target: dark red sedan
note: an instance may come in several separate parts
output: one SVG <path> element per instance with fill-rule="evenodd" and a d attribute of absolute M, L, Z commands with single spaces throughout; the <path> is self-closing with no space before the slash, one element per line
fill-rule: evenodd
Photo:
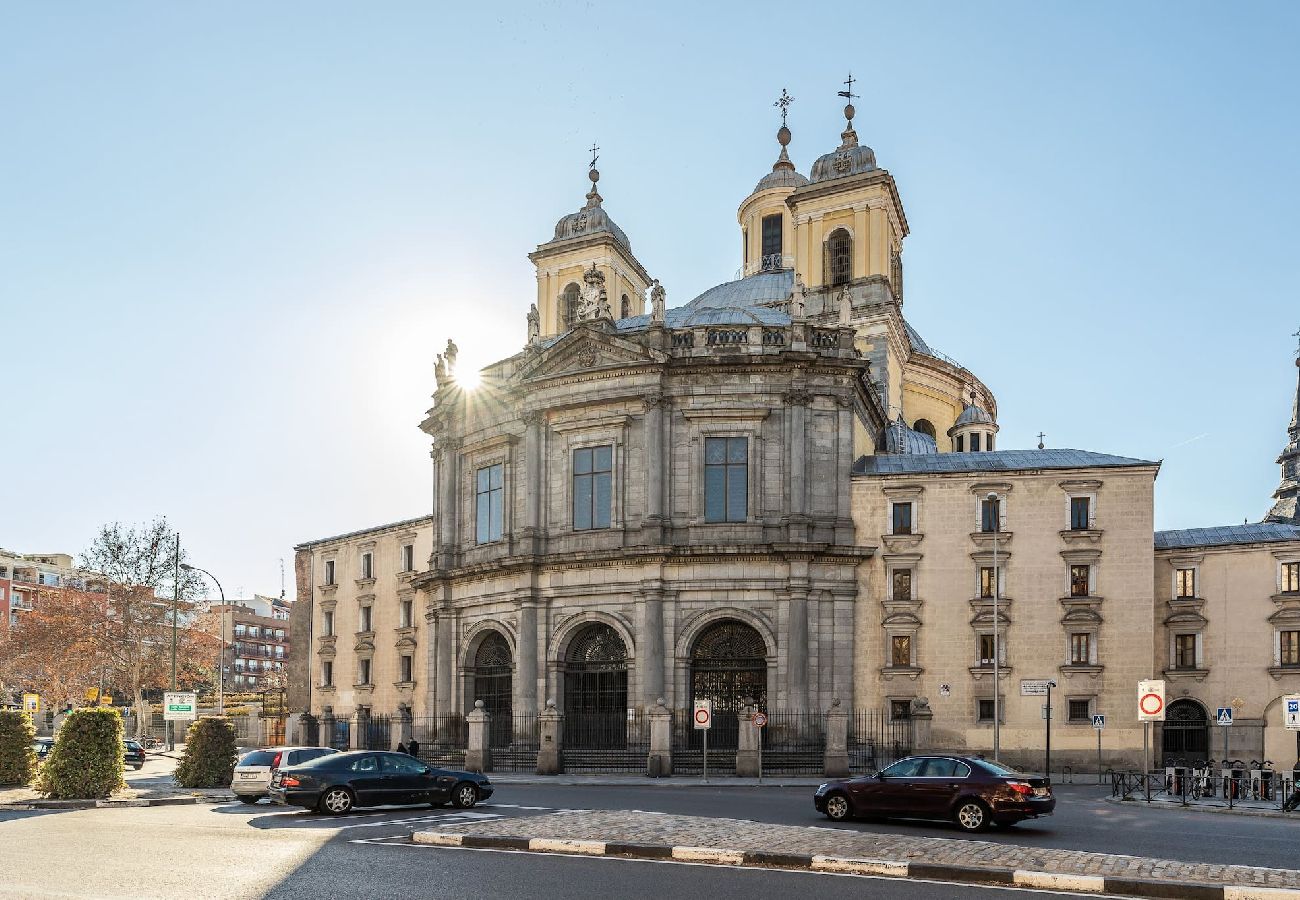
<path fill-rule="evenodd" d="M 878 818 L 890 817 L 951 820 L 964 831 L 978 832 L 995 823 L 1006 825 L 1054 813 L 1055 803 L 1048 778 L 1025 774 L 981 758 L 933 755 L 908 757 L 889 766 L 876 775 L 823 783 L 814 794 L 815 808 L 836 822 L 855 816 Z"/>

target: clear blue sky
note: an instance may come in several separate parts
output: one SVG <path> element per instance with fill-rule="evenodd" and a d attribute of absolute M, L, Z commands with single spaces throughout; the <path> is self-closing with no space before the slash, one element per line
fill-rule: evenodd
<path fill-rule="evenodd" d="M 425 513 L 430 501 L 427 442 L 416 426 L 429 404 L 433 354 L 453 335 L 465 361 L 488 361 L 519 349 L 535 287 L 527 253 L 582 201 L 587 146 L 599 141 L 605 203 L 675 306 L 734 274 L 741 250 L 734 210 L 776 157 L 774 100 L 784 86 L 794 97 L 791 153 L 801 171 L 837 144 L 842 121 L 835 93 L 850 67 L 859 81 L 857 132 L 897 179 L 909 219 L 907 315 L 930 343 L 974 369 L 999 397 L 1003 447 L 1070 446 L 1166 460 L 1156 488 L 1159 528 L 1255 521 L 1267 511 L 1295 388 L 1300 128 L 1300 8 L 1295 4 L 968 3 L 740 4 L 380 4 L 234 3 L 9 4 L 0 9 L 0 313 L 6 405 L 0 545 L 20 551 L 81 550 L 101 522 L 167 516 L 182 533 L 193 561 L 218 574 L 228 591 L 275 593 L 295 542 Z"/>

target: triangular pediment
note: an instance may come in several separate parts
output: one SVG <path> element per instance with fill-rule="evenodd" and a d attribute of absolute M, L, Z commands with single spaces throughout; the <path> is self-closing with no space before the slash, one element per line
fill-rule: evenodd
<path fill-rule="evenodd" d="M 642 364 L 662 363 L 667 360 L 666 354 L 612 334 L 612 324 L 605 322 L 585 322 L 579 324 L 549 347 L 539 351 L 521 367 L 519 378 L 525 381 L 587 371 Z"/>

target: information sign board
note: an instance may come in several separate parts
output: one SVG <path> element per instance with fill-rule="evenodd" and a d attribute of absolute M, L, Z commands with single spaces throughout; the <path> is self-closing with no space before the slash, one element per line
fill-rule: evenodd
<path fill-rule="evenodd" d="M 183 721 L 194 720 L 197 716 L 197 694 L 193 692 L 164 692 L 163 717 L 165 721 Z"/>

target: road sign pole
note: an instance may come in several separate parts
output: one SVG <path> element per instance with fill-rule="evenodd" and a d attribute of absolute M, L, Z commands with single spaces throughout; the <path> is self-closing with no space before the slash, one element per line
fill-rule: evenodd
<path fill-rule="evenodd" d="M 1046 731 L 1045 754 L 1045 770 L 1044 774 L 1050 783 L 1051 773 L 1050 763 L 1051 761 L 1051 723 L 1052 715 L 1051 692 L 1051 682 L 1048 682 L 1046 698 Z"/>
<path fill-rule="evenodd" d="M 758 731 L 758 781 L 760 785 L 762 783 L 763 757 L 763 728 L 759 726 Z"/>
<path fill-rule="evenodd" d="M 1150 804 L 1150 784 L 1149 780 L 1150 770 L 1149 747 L 1150 722 L 1148 721 L 1143 723 L 1143 752 L 1144 774 L 1143 781 L 1146 787 L 1146 800 Z"/>
<path fill-rule="evenodd" d="M 707 784 L 708 782 L 707 771 L 708 747 L 708 737 L 709 729 L 704 729 L 703 740 L 703 782 Z"/>
<path fill-rule="evenodd" d="M 1229 755 L 1229 729 L 1225 728 L 1223 729 L 1224 739 L 1224 750 L 1223 759 L 1226 761 Z"/>
<path fill-rule="evenodd" d="M 1102 742 L 1102 729 L 1096 729 L 1097 735 L 1097 748 L 1098 770 L 1098 784 L 1103 784 Z"/>

